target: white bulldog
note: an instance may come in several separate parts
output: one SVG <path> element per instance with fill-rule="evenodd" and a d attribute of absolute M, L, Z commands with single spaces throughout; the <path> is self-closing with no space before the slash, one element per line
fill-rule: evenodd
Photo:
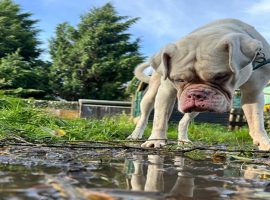
<path fill-rule="evenodd" d="M 264 101 L 263 89 L 268 82 L 270 77 L 270 65 L 265 58 L 270 58 L 270 49 L 269 45 L 263 37 L 251 26 L 245 23 L 235 19 L 225 19 L 216 21 L 197 29 L 178 41 L 165 47 L 158 53 L 151 58 L 149 62 L 141 64 L 135 70 L 135 74 L 138 78 L 149 82 L 149 88 L 142 100 L 141 107 L 142 115 L 135 129 L 129 138 L 134 139 L 141 138 L 148 120 L 149 114 L 154 106 L 155 111 L 152 132 L 150 138 L 141 146 L 146 147 L 160 147 L 166 144 L 166 134 L 168 121 L 177 97 L 178 101 L 178 108 L 180 112 L 186 113 L 179 123 L 178 134 L 178 142 L 188 141 L 187 130 L 190 121 L 200 112 L 226 112 L 230 110 L 235 89 L 240 88 L 242 97 L 242 105 L 249 127 L 249 132 L 254 144 L 261 150 L 270 150 L 270 141 L 264 127 L 263 111 Z M 149 81 L 142 73 L 142 70 L 150 64 L 155 70 Z M 265 61 L 259 68 L 258 63 L 262 61 Z"/>

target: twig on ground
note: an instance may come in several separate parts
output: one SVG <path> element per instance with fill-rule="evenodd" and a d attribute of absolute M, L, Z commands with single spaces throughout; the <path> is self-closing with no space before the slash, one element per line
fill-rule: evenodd
<path fill-rule="evenodd" d="M 8 145 L 15 146 L 33 146 L 33 147 L 37 146 L 46 147 L 61 148 L 82 149 L 120 149 L 139 150 L 143 151 L 160 152 L 182 153 L 185 153 L 194 151 L 198 150 L 203 151 L 212 151 L 229 152 L 250 153 L 261 153 L 265 154 L 270 153 L 270 151 L 252 150 L 236 149 L 232 149 L 222 148 L 214 146 L 197 146 L 187 147 L 189 148 L 184 147 L 181 149 L 176 149 L 166 148 L 166 147 L 154 149 L 155 148 L 145 148 L 128 144 L 124 144 L 116 141 L 111 141 L 107 142 L 103 141 L 77 141 L 65 142 L 53 144 L 36 144 L 30 143 L 22 139 L 14 138 L 21 142 L 16 142 L 0 141 L 0 146 L 4 146 Z M 128 141 L 131 143 L 134 141 Z M 102 144 L 100 145 L 94 145 L 96 144 Z"/>

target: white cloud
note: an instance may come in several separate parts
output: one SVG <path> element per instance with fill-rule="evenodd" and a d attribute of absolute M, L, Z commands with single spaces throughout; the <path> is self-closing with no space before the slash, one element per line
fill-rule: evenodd
<path fill-rule="evenodd" d="M 179 36 L 180 29 L 183 30 L 183 26 L 180 26 L 182 19 L 186 18 L 180 8 L 181 8 L 182 1 L 169 0 L 160 0 L 158 1 L 154 0 L 150 0 L 144 1 L 146 0 L 129 1 L 129 3 L 125 3 L 121 0 L 115 0 L 114 3 L 116 7 L 121 13 L 121 14 L 125 14 L 131 16 L 142 16 L 138 23 L 134 25 L 136 29 L 143 32 L 146 34 L 159 38 L 166 36 L 167 37 L 175 37 Z"/>
<path fill-rule="evenodd" d="M 124 15 L 134 17 L 140 17 L 137 23 L 132 26 L 130 30 L 133 35 L 137 37 L 141 38 L 141 46 L 142 50 L 145 55 L 149 56 L 156 52 L 162 47 L 167 44 L 173 42 L 177 40 L 192 30 L 192 18 L 188 17 L 183 9 L 186 3 L 184 1 L 174 0 L 144 0 L 128 1 L 123 3 L 123 0 L 115 0 L 111 2 L 113 3 L 120 15 Z"/>
<path fill-rule="evenodd" d="M 269 14 L 270 10 L 270 0 L 259 0 L 248 8 L 246 10 L 247 13 L 256 15 L 265 14 Z"/>

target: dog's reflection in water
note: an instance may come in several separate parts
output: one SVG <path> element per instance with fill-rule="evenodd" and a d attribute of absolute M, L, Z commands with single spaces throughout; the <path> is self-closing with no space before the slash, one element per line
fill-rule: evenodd
<path fill-rule="evenodd" d="M 164 157 L 157 155 L 148 155 L 148 163 L 146 176 L 144 173 L 144 158 L 140 155 L 135 155 L 133 163 L 134 168 L 133 172 L 131 176 L 130 184 L 131 190 L 138 191 L 161 192 L 165 192 L 164 181 L 164 171 L 165 173 L 164 164 Z M 169 193 L 173 196 L 178 196 L 193 197 L 194 183 L 194 179 L 190 173 L 184 171 L 185 165 L 184 167 L 184 162 L 185 158 L 179 156 L 175 156 L 174 163 L 174 167 L 176 171 L 177 177 L 175 182 Z"/>

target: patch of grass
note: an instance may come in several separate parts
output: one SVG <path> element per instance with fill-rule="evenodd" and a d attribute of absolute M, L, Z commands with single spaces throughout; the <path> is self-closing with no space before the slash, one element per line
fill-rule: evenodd
<path fill-rule="evenodd" d="M 195 141 L 200 141 L 209 144 L 227 144 L 234 145 L 243 146 L 248 143 L 252 143 L 251 137 L 249 136 L 248 129 L 247 127 L 240 128 L 239 130 L 230 131 L 226 126 L 223 126 L 215 124 L 205 124 L 207 123 L 198 124 L 192 123 L 189 128 L 189 134 L 190 140 Z"/>
<path fill-rule="evenodd" d="M 99 140 L 103 141 L 116 140 L 123 140 L 131 133 L 135 126 L 131 121 L 128 116 L 124 115 L 120 115 L 120 116 L 113 117 L 109 118 L 109 117 L 101 119 L 102 120 L 92 119 L 87 119 L 89 120 L 83 119 L 79 119 L 67 120 L 67 122 L 66 126 L 61 128 L 66 129 L 67 135 L 66 139 L 71 140 Z"/>
<path fill-rule="evenodd" d="M 28 102 L 17 98 L 2 96 L 0 102 L 0 137 L 1 139 L 9 137 L 19 136 L 24 139 L 30 142 L 50 142 L 64 140 L 102 140 L 125 139 L 133 129 L 135 125 L 130 121 L 128 117 L 124 115 L 111 118 L 105 118 L 101 120 L 97 120 L 93 119 L 89 120 L 83 119 L 62 119 L 52 115 L 44 109 L 38 108 L 33 105 L 30 99 Z M 64 135 L 59 138 L 59 134 Z"/>
<path fill-rule="evenodd" d="M 52 134 L 54 130 L 58 129 L 65 124 L 64 120 L 55 117 L 50 115 L 46 112 L 45 112 L 40 109 L 36 108 L 29 103 L 20 99 L 16 98 L 1 96 L 0 107 L 0 137 L 2 138 L 19 136 L 23 138 L 28 141 L 42 140 L 54 137 Z"/>
<path fill-rule="evenodd" d="M 16 98 L 1 96 L 0 99 L 0 139 L 8 138 L 18 136 L 29 142 L 48 142 L 46 143 L 62 141 L 87 140 L 95 141 L 99 140 L 102 141 L 121 140 L 126 138 L 133 130 L 135 126 L 127 115 L 122 115 L 117 117 L 105 118 L 101 120 L 91 119 L 62 119 L 52 115 L 43 109 L 35 107 L 31 100 L 27 101 Z M 202 142 L 208 144 L 218 144 L 223 143 L 242 146 L 243 144 L 252 143 L 246 127 L 236 131 L 228 131 L 226 127 L 220 125 L 210 124 L 198 124 L 192 123 L 189 128 L 189 140 Z M 171 124 L 168 131 L 168 138 L 177 140 L 177 124 Z M 146 129 L 144 138 L 146 138 L 150 135 L 152 124 L 150 123 Z"/>

